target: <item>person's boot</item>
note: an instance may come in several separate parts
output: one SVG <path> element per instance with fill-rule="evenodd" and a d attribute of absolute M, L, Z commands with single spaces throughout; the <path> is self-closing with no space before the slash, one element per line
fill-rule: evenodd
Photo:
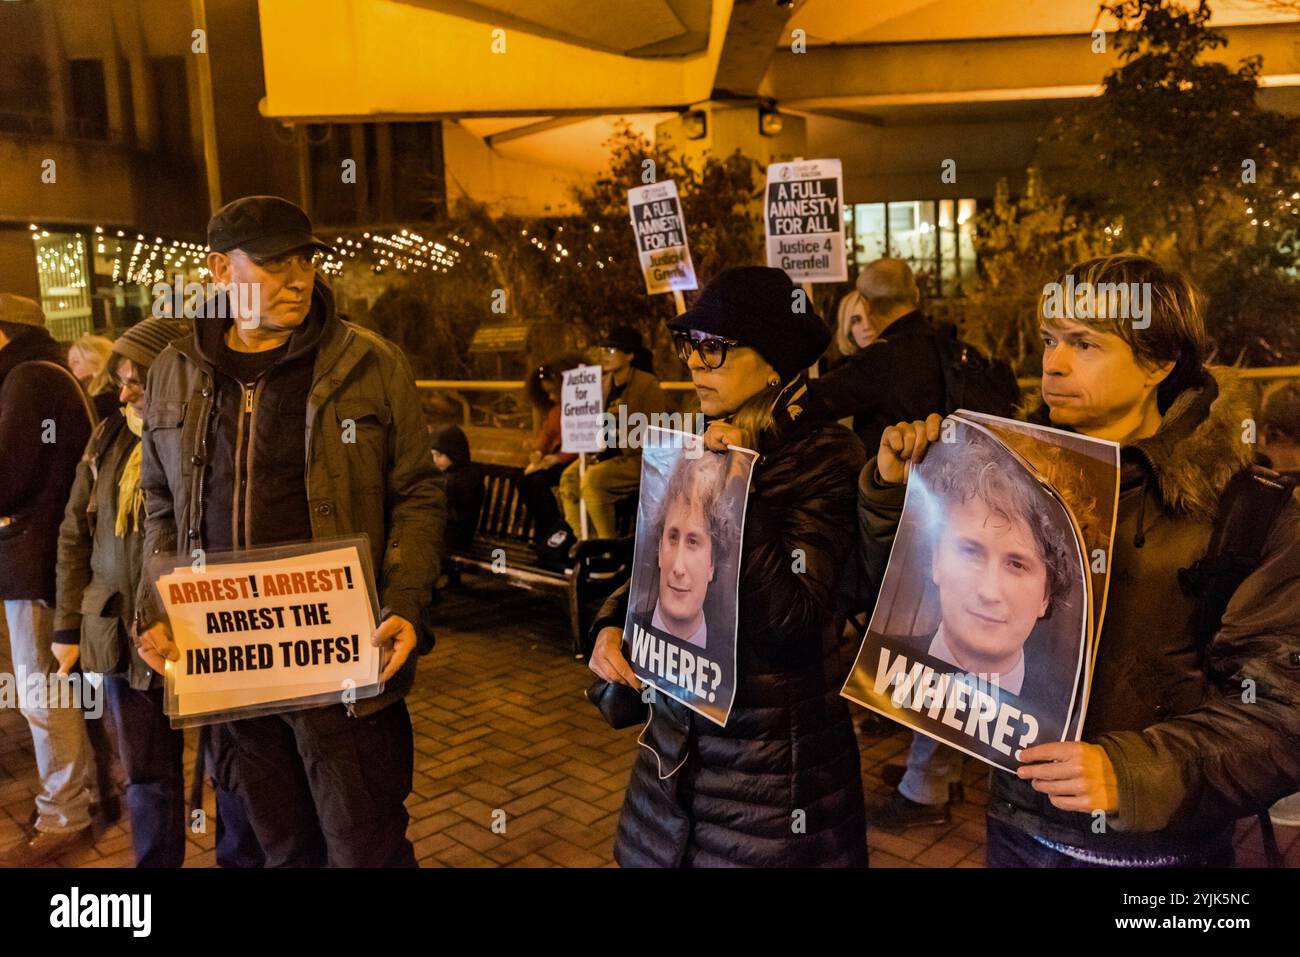
<path fill-rule="evenodd" d="M 93 842 L 92 829 L 89 825 L 74 832 L 54 833 L 39 831 L 0 852 L 0 867 L 6 868 L 27 867 L 37 867 L 49 862 L 63 854 L 90 846 Z"/>
<path fill-rule="evenodd" d="M 567 570 L 573 563 L 569 551 L 576 546 L 577 538 L 565 523 L 558 527 L 543 541 L 536 548 L 539 563 L 544 567 L 560 570 Z"/>
<path fill-rule="evenodd" d="M 868 801 L 866 809 L 867 826 L 888 830 L 905 830 L 912 827 L 940 825 L 950 823 L 948 802 L 938 805 L 921 804 L 910 800 L 894 789 L 887 799 Z"/>
<path fill-rule="evenodd" d="M 867 737 L 884 737 L 899 731 L 899 725 L 874 712 L 865 712 L 855 722 L 856 731 L 860 734 Z"/>

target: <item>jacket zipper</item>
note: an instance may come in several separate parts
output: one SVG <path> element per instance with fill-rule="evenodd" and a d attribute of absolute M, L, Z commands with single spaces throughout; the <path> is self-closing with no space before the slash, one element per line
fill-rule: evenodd
<path fill-rule="evenodd" d="M 244 451 L 245 417 L 249 412 L 252 399 L 252 391 L 240 382 L 241 397 L 240 410 L 237 426 L 234 459 L 234 468 L 232 477 L 231 524 L 231 541 L 232 549 L 236 550 L 240 549 L 241 513 L 241 480 L 244 468 Z"/>
<path fill-rule="evenodd" d="M 191 557 L 194 547 L 203 548 L 202 541 L 194 541 L 201 538 L 203 507 L 204 479 L 207 466 L 207 436 L 210 425 L 213 401 L 209 400 L 204 411 L 202 428 L 200 436 L 200 453 L 201 462 L 197 468 L 197 493 L 194 506 L 191 510 L 191 527 L 195 532 L 194 536 L 189 536 Z M 211 380 L 204 375 L 204 384 L 210 388 Z M 215 398 L 215 389 L 209 394 Z"/>
<path fill-rule="evenodd" d="M 247 463 L 244 488 L 246 489 L 252 485 L 254 476 L 255 448 L 255 440 L 256 398 L 262 387 L 263 379 L 259 377 L 246 397 L 245 410 L 248 415 Z M 251 547 L 251 521 L 252 517 L 251 496 L 246 490 L 243 496 L 244 530 L 245 547 Z"/>

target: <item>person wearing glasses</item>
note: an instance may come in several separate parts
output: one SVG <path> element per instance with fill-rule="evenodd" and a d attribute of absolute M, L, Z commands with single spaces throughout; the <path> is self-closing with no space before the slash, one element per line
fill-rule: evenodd
<path fill-rule="evenodd" d="M 435 472 L 417 389 L 407 360 L 391 342 L 338 316 L 332 291 L 315 273 L 315 255 L 330 248 L 315 236 L 305 211 L 277 196 L 238 199 L 215 212 L 208 226 L 208 267 L 221 292 L 204 303 L 193 334 L 168 346 L 150 369 L 140 477 L 146 500 L 145 555 L 179 555 L 187 565 L 198 548 L 206 554 L 362 534 L 368 536 L 379 591 L 380 623 L 370 640 L 382 648 L 384 690 L 378 697 L 229 722 L 221 726 L 233 744 L 233 761 L 216 763 L 243 799 L 269 866 L 415 866 L 403 802 L 413 786 L 413 732 L 404 699 L 414 680 L 416 625 L 436 579 L 446 516 L 446 497 Z M 142 656 L 156 671 L 178 657 L 151 582 L 145 580 L 137 598 L 137 634 Z"/>
<path fill-rule="evenodd" d="M 128 328 L 114 344 L 106 364 L 124 412 L 98 423 L 80 461 L 59 534 L 55 653 L 66 671 L 78 665 L 102 676 L 106 702 L 105 718 L 111 726 L 126 779 L 126 795 L 137 867 L 181 867 L 186 853 L 187 818 L 183 767 L 184 735 L 171 728 L 163 704 L 164 681 L 134 651 L 129 635 L 142 571 L 144 508 L 140 482 L 141 445 L 148 369 L 163 347 L 190 332 L 188 323 L 151 317 Z M 217 862 L 222 867 L 258 867 L 263 858 L 237 796 L 218 786 Z"/>
<path fill-rule="evenodd" d="M 581 528 L 580 501 L 585 501 L 592 535 L 595 539 L 616 537 L 616 505 L 622 499 L 635 495 L 640 486 L 641 448 L 627 442 L 628 436 L 620 436 L 619 445 L 604 449 L 586 469 L 585 478 L 576 462 L 566 467 L 559 481 L 559 496 L 568 528 L 557 533 L 547 544 L 552 549 L 571 546 L 576 532 Z M 649 363 L 649 353 L 638 330 L 626 325 L 615 325 L 597 344 L 602 372 L 601 381 L 605 415 L 621 422 L 620 407 L 625 406 L 628 422 L 638 413 L 646 417 L 668 411 L 667 400 Z"/>
<path fill-rule="evenodd" d="M 705 447 L 717 453 L 735 445 L 759 452 L 748 496 L 741 553 L 736 643 L 737 695 L 725 726 L 720 727 L 660 694 L 653 701 L 623 805 L 615 843 L 615 857 L 622 866 L 693 867 L 730 866 L 866 866 L 866 831 L 859 751 L 846 704 L 839 694 L 843 677 L 834 622 L 836 587 L 855 550 L 856 481 L 867 455 L 855 435 L 806 404 L 807 382 L 804 372 L 825 350 L 831 335 L 818 316 L 798 309 L 794 285 L 783 271 L 762 266 L 725 269 L 704 289 L 694 306 L 671 322 L 677 347 L 685 357 L 706 419 Z M 590 667 L 601 679 L 641 689 L 622 645 L 629 589 L 626 585 L 612 596 L 597 616 Z"/>

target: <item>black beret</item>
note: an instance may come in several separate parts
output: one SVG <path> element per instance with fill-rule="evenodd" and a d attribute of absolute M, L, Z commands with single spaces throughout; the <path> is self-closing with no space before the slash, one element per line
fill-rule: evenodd
<path fill-rule="evenodd" d="M 691 330 L 732 339 L 756 350 L 777 372 L 783 381 L 787 381 L 817 361 L 830 343 L 830 332 L 813 310 L 811 298 L 795 285 L 784 270 L 769 267 L 747 266 L 725 269 L 709 282 L 691 307 L 668 323 L 673 330 Z"/>

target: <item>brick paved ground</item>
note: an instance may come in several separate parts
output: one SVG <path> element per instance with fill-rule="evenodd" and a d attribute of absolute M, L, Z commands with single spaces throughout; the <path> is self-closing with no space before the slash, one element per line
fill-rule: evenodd
<path fill-rule="evenodd" d="M 610 866 L 613 834 L 636 745 L 636 729 L 614 733 L 581 695 L 591 676 L 584 664 L 572 659 L 559 603 L 480 577 L 444 604 L 437 649 L 421 662 L 416 688 L 408 700 L 414 720 L 416 756 L 410 834 L 422 866 Z M 987 774 L 972 760 L 966 770 L 966 801 L 954 806 L 951 824 L 893 834 L 873 830 L 869 837 L 873 867 L 977 867 L 983 864 L 984 808 L 987 802 Z M 35 777 L 29 734 L 17 710 L 0 709 L 0 846 L 16 840 L 32 806 Z M 909 739 L 902 733 L 860 738 L 867 794 L 885 793 L 878 771 L 885 762 L 904 760 Z M 92 848 L 59 861 L 64 866 L 131 866 L 132 857 L 125 823 L 110 828 Z M 1237 841 L 1240 865 L 1261 866 L 1262 852 L 1256 825 L 1242 826 Z M 193 834 L 186 866 L 214 866 L 213 836 L 210 832 Z M 1278 829 L 1290 866 L 1300 866 L 1300 830 Z M 505 834 L 493 833 L 495 811 L 505 811 Z M 8 672 L 7 642 L 0 644 L 0 668 Z"/>

